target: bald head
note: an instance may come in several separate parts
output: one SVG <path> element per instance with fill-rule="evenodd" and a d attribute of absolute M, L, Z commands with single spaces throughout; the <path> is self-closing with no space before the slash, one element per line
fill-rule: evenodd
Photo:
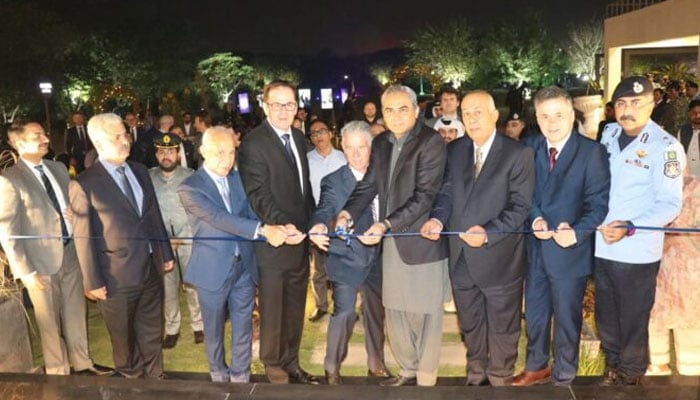
<path fill-rule="evenodd" d="M 499 114 L 492 96 L 487 92 L 478 90 L 470 92 L 464 96 L 461 103 L 462 119 L 467 135 L 479 146 L 484 144 L 495 131 Z"/>
<path fill-rule="evenodd" d="M 232 129 L 219 126 L 207 128 L 202 137 L 202 143 L 200 149 L 201 154 L 204 158 L 204 165 L 212 172 L 219 176 L 226 176 L 233 167 L 235 160 L 235 138 Z"/>

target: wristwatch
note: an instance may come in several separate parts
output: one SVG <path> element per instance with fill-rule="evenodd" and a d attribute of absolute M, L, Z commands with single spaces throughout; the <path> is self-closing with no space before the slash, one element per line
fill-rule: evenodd
<path fill-rule="evenodd" d="M 383 226 L 384 226 L 386 231 L 392 230 L 391 229 L 391 225 L 387 218 L 384 220 L 380 222 Z"/>

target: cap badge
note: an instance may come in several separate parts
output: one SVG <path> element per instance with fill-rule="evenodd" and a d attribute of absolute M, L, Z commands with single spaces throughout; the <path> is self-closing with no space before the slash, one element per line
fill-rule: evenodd
<path fill-rule="evenodd" d="M 634 82 L 633 87 L 633 91 L 635 94 L 639 94 L 642 93 L 643 89 L 643 86 L 638 82 Z"/>
<path fill-rule="evenodd" d="M 169 144 L 171 140 L 169 136 L 167 135 L 165 135 L 162 140 L 163 140 L 164 145 L 165 144 Z"/>

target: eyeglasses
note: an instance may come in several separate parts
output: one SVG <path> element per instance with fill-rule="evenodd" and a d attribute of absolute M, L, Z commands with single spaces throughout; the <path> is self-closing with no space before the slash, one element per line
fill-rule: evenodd
<path fill-rule="evenodd" d="M 286 111 L 295 111 L 297 108 L 297 103 L 295 102 L 289 102 L 284 104 L 275 102 L 273 103 L 267 103 L 271 110 L 275 112 L 279 112 L 283 109 Z"/>
<path fill-rule="evenodd" d="M 311 130 L 310 132 L 310 136 L 313 137 L 320 136 L 324 134 L 326 134 L 330 132 L 329 129 L 325 128 L 319 128 L 321 129 Z"/>
<path fill-rule="evenodd" d="M 642 99 L 636 99 L 629 102 L 623 100 L 619 100 L 614 103 L 614 109 L 625 109 L 629 108 L 635 110 L 642 108 L 654 102 L 653 100 L 644 102 Z"/>

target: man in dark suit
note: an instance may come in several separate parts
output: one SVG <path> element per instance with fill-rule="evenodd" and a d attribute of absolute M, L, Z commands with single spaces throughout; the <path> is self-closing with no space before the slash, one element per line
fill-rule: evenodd
<path fill-rule="evenodd" d="M 369 125 L 363 121 L 351 121 L 342 128 L 342 147 L 349 164 L 343 166 L 322 179 L 319 205 L 311 220 L 312 228 L 309 232 L 309 237 L 319 248 L 328 252 L 326 267 L 328 277 L 333 287 L 334 312 L 330 319 L 327 334 L 326 356 L 324 362 L 325 373 L 329 384 L 341 384 L 340 367 L 347 353 L 348 343 L 356 320 L 355 307 L 358 288 L 362 296 L 365 331 L 365 345 L 368 357 L 368 376 L 390 376 L 384 362 L 384 311 L 381 294 L 382 286 L 381 262 L 378 256 L 378 246 L 366 246 L 356 240 L 352 240 L 348 245 L 340 237 L 329 240 L 326 235 L 333 226 L 335 217 L 342 208 L 358 182 L 365 174 L 369 165 L 372 137 Z M 376 222 L 378 200 L 374 199 L 372 205 L 361 216 L 355 225 L 356 231 L 363 232 Z"/>
<path fill-rule="evenodd" d="M 682 125 L 679 130 L 679 135 L 678 139 L 681 143 L 686 153 L 686 159 L 691 174 L 695 176 L 700 176 L 700 100 L 697 99 L 690 102 L 688 108 L 688 117 L 689 123 Z"/>
<path fill-rule="evenodd" d="M 444 180 L 429 221 L 421 228 L 421 232 L 427 239 L 437 239 L 441 230 L 464 232 L 457 237 L 452 235 L 449 240 L 450 258 L 450 275 L 460 328 L 467 346 L 467 384 L 472 385 L 489 384 L 499 386 L 511 384 L 517 353 L 517 347 L 520 331 L 522 284 L 526 263 L 525 236 L 514 232 L 522 231 L 531 206 L 535 181 L 532 150 L 496 131 L 498 114 L 492 97 L 485 91 L 474 91 L 464 97 L 461 104 L 462 116 L 468 135 L 454 141 L 448 147 L 448 160 Z"/>
<path fill-rule="evenodd" d="M 534 99 L 538 124 L 544 136 L 534 144 L 536 177 L 535 194 L 529 220 L 535 236 L 528 239 L 529 266 L 525 286 L 526 316 L 528 343 L 525 370 L 514 379 L 513 386 L 528 386 L 552 381 L 556 385 L 569 385 L 575 377 L 578 366 L 579 346 L 582 321 L 582 303 L 587 281 L 593 270 L 593 248 L 595 228 L 603 222 L 608 210 L 610 171 L 605 148 L 572 130 L 575 120 L 571 96 L 564 90 L 554 86 L 539 90 Z M 553 317 L 554 331 L 554 359 L 552 367 L 548 367 Z"/>
<path fill-rule="evenodd" d="M 407 86 L 395 85 L 386 89 L 382 96 L 382 110 L 388 130 L 375 138 L 372 145 L 371 161 L 367 173 L 357 185 L 344 208 L 338 215 L 338 226 L 345 227 L 352 226 L 351 220 L 359 220 L 378 195 L 379 209 L 377 222 L 364 232 L 360 240 L 369 245 L 378 244 L 389 229 L 396 232 L 417 231 L 428 218 L 432 205 L 441 183 L 446 160 L 444 140 L 436 131 L 418 122 L 419 110 L 415 93 Z M 392 351 L 401 368 L 401 375 L 381 382 L 382 386 L 399 386 L 410 385 L 433 386 L 436 382 L 442 332 L 443 302 L 447 300 L 449 287 L 446 262 L 447 250 L 443 241 L 433 242 L 417 237 L 386 237 L 382 243 L 383 283 L 383 303 L 386 309 L 387 330 Z"/>
<path fill-rule="evenodd" d="M 126 161 L 129 154 L 129 140 L 121 118 L 113 113 L 93 115 L 88 124 L 88 131 L 99 155 L 99 161 L 85 171 L 70 185 L 70 201 L 74 219 L 74 233 L 77 253 L 83 275 L 84 292 L 91 298 L 96 300 L 110 334 L 115 368 L 122 375 L 132 378 L 143 377 L 162 378 L 162 310 L 163 288 L 162 272 L 173 269 L 173 255 L 148 171 L 142 164 Z"/>
<path fill-rule="evenodd" d="M 21 280 L 28 292 L 34 308 L 34 314 L 41 338 L 42 355 L 47 374 L 68 375 L 71 370 L 86 374 L 111 375 L 114 371 L 94 364 L 89 356 L 86 320 L 86 305 L 82 287 L 82 281 L 74 244 L 71 238 L 72 227 L 67 217 L 69 175 L 63 163 L 42 159 L 49 152 L 49 139 L 41 125 L 33 122 L 23 125 L 14 123 L 10 130 L 11 140 L 20 155 L 17 164 L 6 169 L 0 178 L 0 192 L 3 198 L 0 204 L 0 239 L 14 277 Z M 37 236 L 50 236 L 50 238 L 17 240 L 9 237 L 22 235 Z"/>
<path fill-rule="evenodd" d="M 130 137 L 132 145 L 131 146 L 129 160 L 135 160 L 134 157 L 138 158 L 138 155 L 135 155 L 138 149 L 134 144 L 138 142 L 146 132 L 143 127 L 139 126 L 138 117 L 133 112 L 128 112 L 124 117 L 124 122 L 126 130 Z"/>
<path fill-rule="evenodd" d="M 314 205 L 309 178 L 308 160 L 305 156 L 305 138 L 301 132 L 291 127 L 297 108 L 295 87 L 284 81 L 274 81 L 264 88 L 263 107 L 268 119 L 244 138 L 239 151 L 240 161 L 238 165 L 244 187 L 253 209 L 264 224 L 286 226 L 288 235 L 287 245 L 275 248 L 266 243 L 255 243 L 259 266 L 260 350 L 260 359 L 264 363 L 268 379 L 273 383 L 319 383 L 318 379 L 308 374 L 299 365 L 299 349 L 302 332 L 309 270 L 308 257 L 308 243 L 302 243 Z"/>
<path fill-rule="evenodd" d="M 185 282 L 196 286 L 204 324 L 205 345 L 212 382 L 249 382 L 250 372 L 252 333 L 252 318 L 258 274 L 252 240 L 265 234 L 269 244 L 276 247 L 282 244 L 286 238 L 284 227 L 262 226 L 249 206 L 238 172 L 231 170 L 235 161 L 235 148 L 232 134 L 222 127 L 213 127 L 204 132 L 202 143 L 202 151 L 205 156 L 204 166 L 179 185 L 178 193 L 193 231 L 193 236 L 200 239 L 194 241 L 192 252 L 184 278 Z M 227 313 L 232 326 L 231 353 L 231 364 L 227 366 L 224 357 L 224 335 Z M 229 237 L 233 240 L 207 240 L 207 237 Z M 236 238 L 250 239 L 240 241 Z"/>
<path fill-rule="evenodd" d="M 85 156 L 94 146 L 88 134 L 85 124 L 85 116 L 80 112 L 76 112 L 71 115 L 73 126 L 67 130 L 65 140 L 65 152 L 69 155 L 71 165 L 75 166 L 77 173 L 82 172 L 85 168 Z"/>

